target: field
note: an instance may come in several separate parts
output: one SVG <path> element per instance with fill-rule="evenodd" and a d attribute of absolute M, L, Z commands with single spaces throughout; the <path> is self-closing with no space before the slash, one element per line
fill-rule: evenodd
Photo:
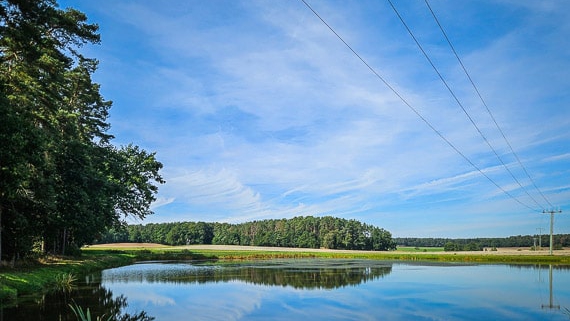
<path fill-rule="evenodd" d="M 443 252 L 445 248 L 441 247 L 399 247 L 398 246 L 397 251 L 408 252 Z"/>
<path fill-rule="evenodd" d="M 349 257 L 366 257 L 378 259 L 422 259 L 432 260 L 436 257 L 440 260 L 457 260 L 447 256 L 454 256 L 468 259 L 472 257 L 474 261 L 491 261 L 495 259 L 501 262 L 507 261 L 510 256 L 515 262 L 527 258 L 529 262 L 544 261 L 543 257 L 550 258 L 555 262 L 564 263 L 570 263 L 570 249 L 556 250 L 551 257 L 547 248 L 535 251 L 528 248 L 498 248 L 494 251 L 490 249 L 478 251 L 445 252 L 441 247 L 422 247 L 418 248 L 412 247 L 400 247 L 395 251 L 365 251 L 343 250 L 296 248 L 274 247 L 247 246 L 225 245 L 198 245 L 172 246 L 150 243 L 116 243 L 110 244 L 93 245 L 83 249 L 88 252 L 92 250 L 122 250 L 127 251 L 146 250 L 156 252 L 190 251 L 196 253 L 211 255 L 232 253 L 236 255 L 250 253 L 257 253 L 261 255 L 265 253 L 271 254 L 280 253 L 299 254 L 310 256 L 332 257 L 336 256 Z"/>

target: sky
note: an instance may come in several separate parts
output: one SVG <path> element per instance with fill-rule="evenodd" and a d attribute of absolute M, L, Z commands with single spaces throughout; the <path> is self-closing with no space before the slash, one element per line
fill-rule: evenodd
<path fill-rule="evenodd" d="M 243 1 L 151 0 L 94 1 L 60 0 L 60 8 L 75 7 L 100 27 L 101 44 L 82 47 L 83 54 L 101 61 L 93 79 L 101 85 L 101 94 L 113 103 L 109 120 L 116 145 L 133 143 L 155 153 L 164 166 L 161 173 L 165 180 L 151 209 L 156 213 L 135 224 L 186 221 L 227 222 L 231 223 L 302 216 L 332 216 L 357 220 L 389 230 L 396 237 L 494 237 L 548 233 L 551 216 L 541 211 L 562 209 L 555 217 L 554 233 L 570 233 L 570 1 L 499 0 L 429 1 L 430 6 L 470 77 L 465 73 L 425 1 L 391 0 L 405 26 L 387 0 L 338 1 L 305 0 L 326 24 L 301 0 Z"/>

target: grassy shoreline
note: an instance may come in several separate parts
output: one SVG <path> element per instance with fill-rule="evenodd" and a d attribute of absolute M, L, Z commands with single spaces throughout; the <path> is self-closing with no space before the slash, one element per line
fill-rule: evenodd
<path fill-rule="evenodd" d="M 32 262 L 28 265 L 15 268 L 4 267 L 0 269 L 0 301 L 4 302 L 12 300 L 22 295 L 34 293 L 44 293 L 57 286 L 55 279 L 66 274 L 80 275 L 88 272 L 127 265 L 136 261 L 155 260 L 202 260 L 206 259 L 221 260 L 253 260 L 277 258 L 299 258 L 362 259 L 404 261 L 458 262 L 475 263 L 524 264 L 558 264 L 565 265 L 570 264 L 570 256 L 528 255 L 493 255 L 473 254 L 430 252 L 416 253 L 404 251 L 378 252 L 352 252 L 302 251 L 287 252 L 278 250 L 238 250 L 199 249 L 149 248 L 140 247 L 127 249 L 91 248 L 83 249 L 81 258 L 46 258 Z"/>
<path fill-rule="evenodd" d="M 115 253 L 103 255 L 90 255 L 79 257 L 47 257 L 36 260 L 28 260 L 20 264 L 14 268 L 4 266 L 0 270 L 0 301 L 3 302 L 12 300 L 22 295 L 37 293 L 44 293 L 57 286 L 57 279 L 67 275 L 72 275 L 76 276 L 90 272 L 129 264 L 136 261 L 136 255 L 125 253 Z"/>

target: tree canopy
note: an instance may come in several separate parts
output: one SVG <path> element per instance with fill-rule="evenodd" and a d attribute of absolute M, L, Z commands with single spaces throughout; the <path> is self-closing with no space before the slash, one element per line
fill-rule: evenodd
<path fill-rule="evenodd" d="M 392 250 L 396 248 L 396 244 L 392 239 L 391 233 L 383 229 L 354 220 L 350 220 L 328 216 L 320 217 L 307 216 L 288 219 L 275 219 L 249 222 L 238 224 L 220 223 L 188 222 L 130 225 L 122 229 L 112 229 L 98 241 L 103 243 L 122 242 L 145 242 L 175 245 L 200 244 L 241 245 L 310 248 L 344 249 L 351 250 Z"/>
<path fill-rule="evenodd" d="M 466 249 L 471 250 L 480 249 L 484 247 L 530 247 L 541 244 L 543 247 L 549 246 L 549 236 L 543 234 L 542 236 L 536 235 L 519 235 L 500 238 L 462 238 L 458 239 L 442 238 L 414 238 L 410 237 L 404 238 L 395 238 L 395 242 L 400 246 L 431 247 L 446 247 L 453 252 L 462 249 Z M 570 234 L 558 234 L 553 236 L 553 245 L 566 246 L 570 246 Z"/>
<path fill-rule="evenodd" d="M 93 82 L 91 75 L 97 70 L 98 60 L 83 56 L 79 51 L 84 44 L 99 44 L 98 25 L 88 23 L 85 14 L 73 9 L 60 10 L 54 0 L 1 0 L 0 5 L 0 140 L 2 144 L 0 152 L 0 258 L 14 258 L 27 253 L 36 247 L 48 252 L 63 253 L 91 241 L 110 226 L 121 225 L 127 215 L 143 218 L 150 213 L 149 207 L 157 190 L 157 185 L 164 182 L 159 173 L 162 164 L 156 160 L 154 153 L 147 152 L 134 145 L 118 147 L 111 143 L 113 136 L 108 133 L 110 126 L 107 120 L 112 103 L 101 96 L 99 84 Z"/>

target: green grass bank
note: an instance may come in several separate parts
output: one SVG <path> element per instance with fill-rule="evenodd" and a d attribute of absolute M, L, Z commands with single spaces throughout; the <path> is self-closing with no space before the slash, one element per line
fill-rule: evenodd
<path fill-rule="evenodd" d="M 36 260 L 28 261 L 16 267 L 0 267 L 0 301 L 5 302 L 15 299 L 19 295 L 45 292 L 58 287 L 57 280 L 66 275 L 72 275 L 77 276 L 94 271 L 131 264 L 136 261 L 153 260 L 255 260 L 277 258 L 303 258 L 360 259 L 410 261 L 485 263 L 516 264 L 570 264 L 570 256 L 528 255 L 494 255 L 433 252 L 428 251 L 419 253 L 402 250 L 386 252 L 352 252 L 306 251 L 300 250 L 291 252 L 276 250 L 231 250 L 156 248 L 113 249 L 109 248 L 87 248 L 82 251 L 82 256 L 78 258 L 64 258 L 48 257 Z"/>
<path fill-rule="evenodd" d="M 45 292 L 58 286 L 58 280 L 65 276 L 76 276 L 98 270 L 130 264 L 132 262 L 136 261 L 136 255 L 125 253 L 116 253 L 98 254 L 94 253 L 89 255 L 83 255 L 78 258 L 45 257 L 40 259 L 28 260 L 18 263 L 15 267 L 3 266 L 0 269 L 0 301 L 5 302 L 13 299 L 20 295 Z"/>

